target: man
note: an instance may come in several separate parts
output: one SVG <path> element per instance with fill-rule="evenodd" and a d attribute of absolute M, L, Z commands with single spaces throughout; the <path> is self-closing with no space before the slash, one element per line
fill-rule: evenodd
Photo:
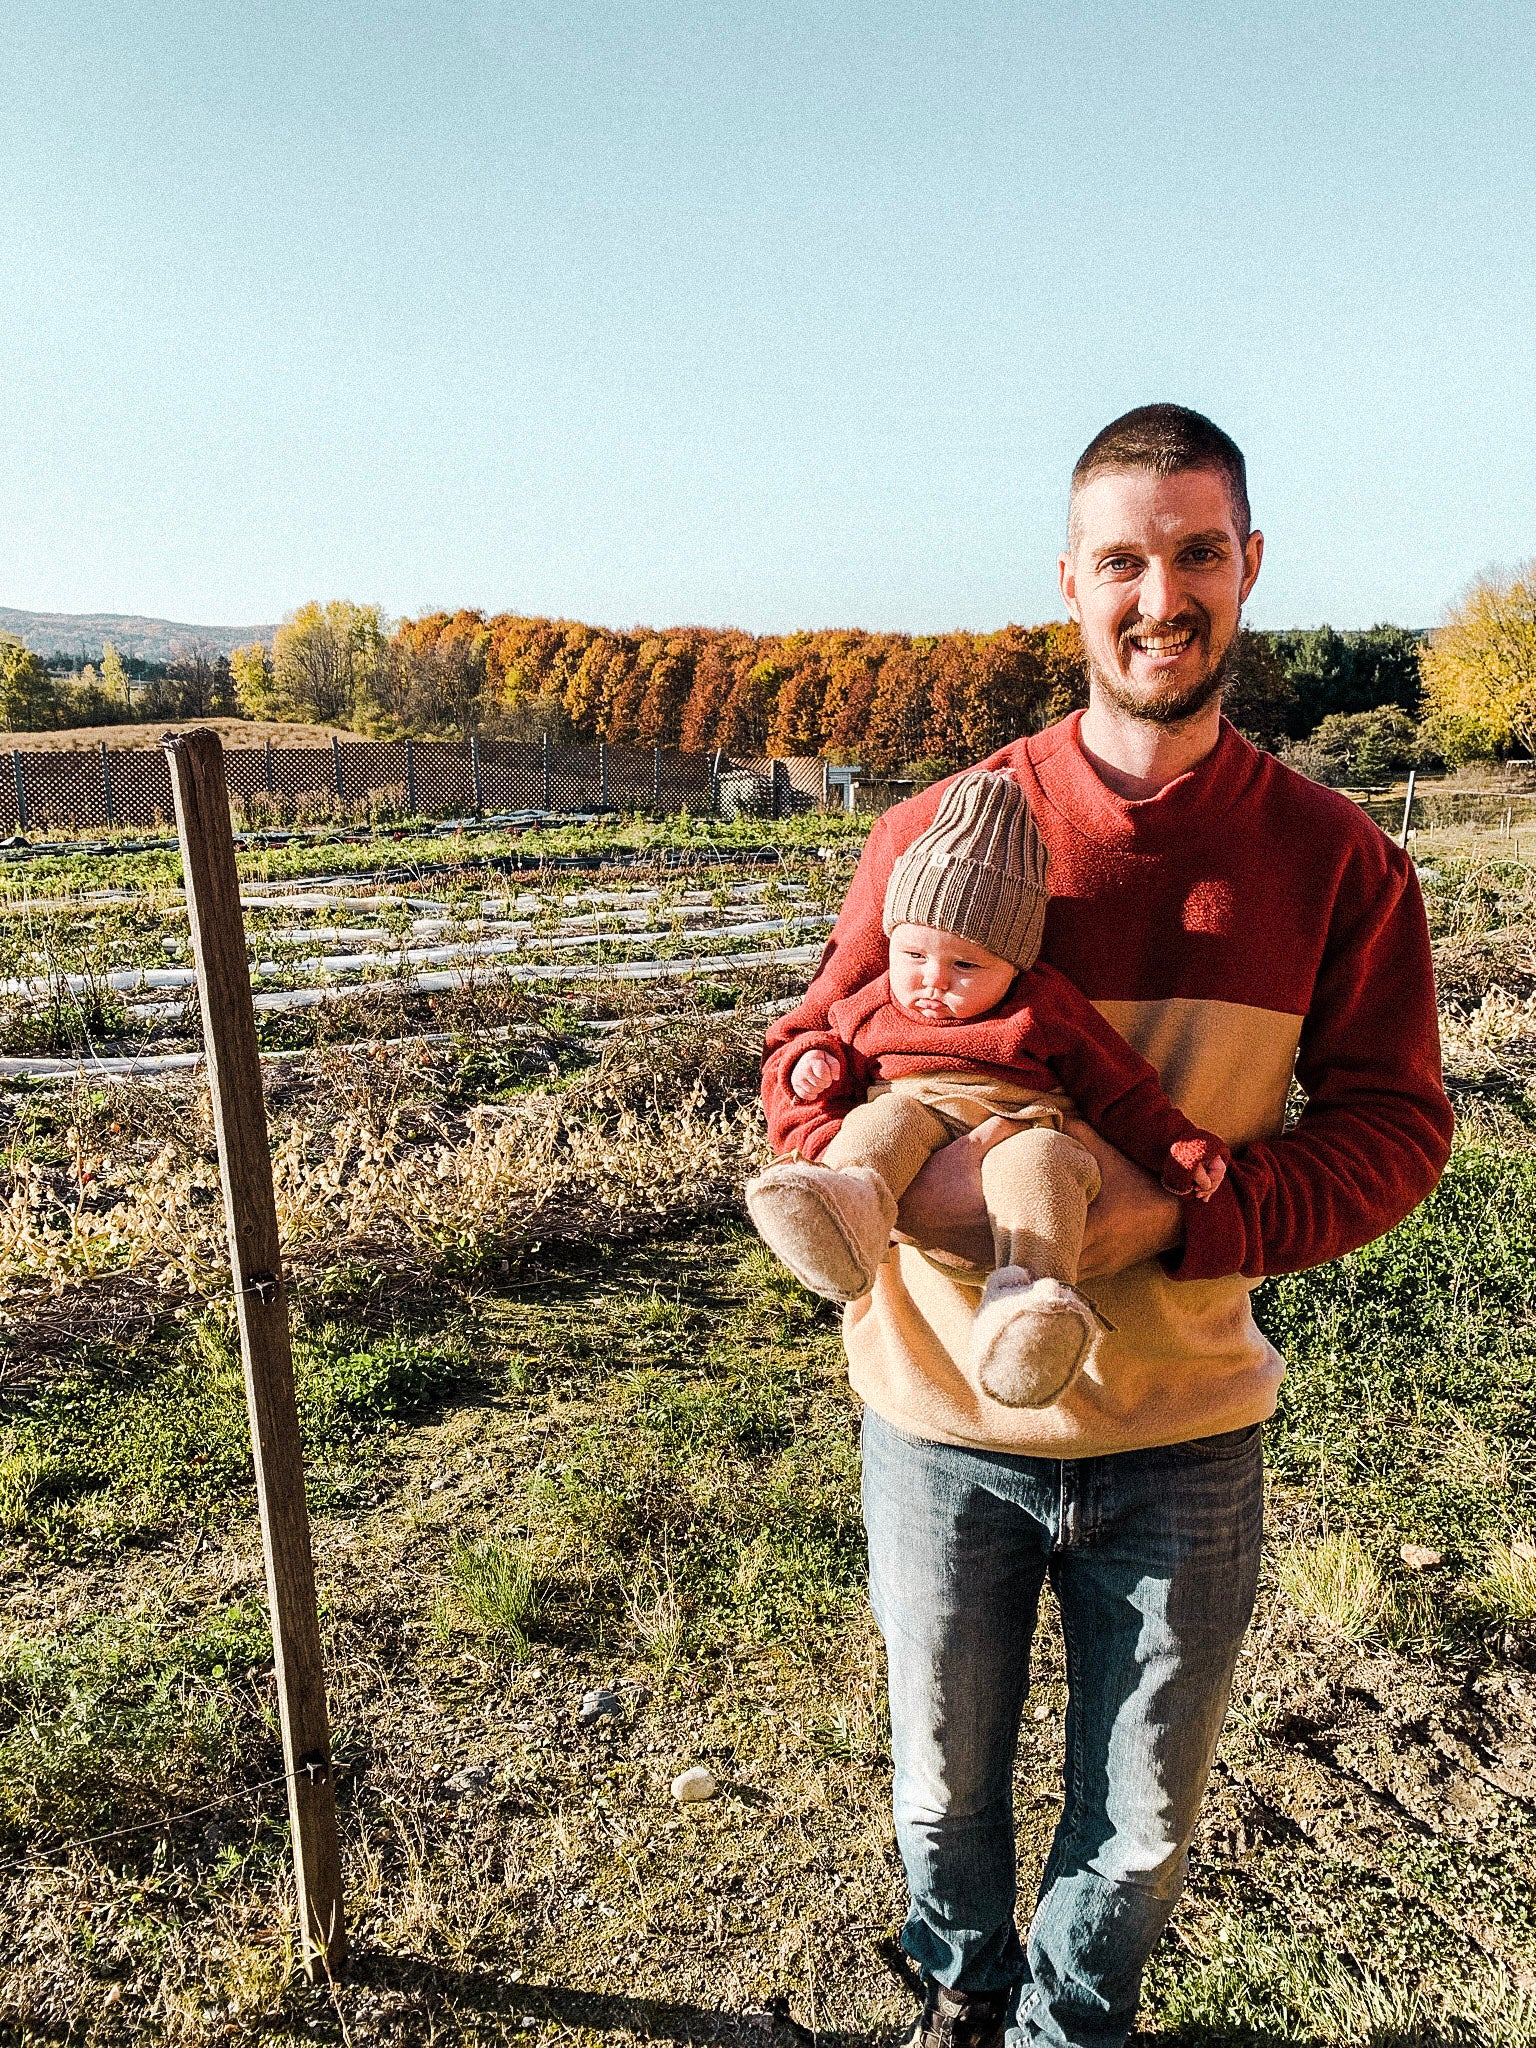
<path fill-rule="evenodd" d="M 990 1256 L 978 1162 L 1013 1127 L 995 1122 L 937 1152 L 902 1202 L 898 1243 L 844 1323 L 852 1383 L 864 1402 L 864 1496 L 873 1607 L 888 1649 L 897 1836 L 912 1899 L 903 1941 L 926 1981 L 914 2048 L 1120 2047 L 1133 2023 L 1145 1961 L 1174 1907 L 1256 1585 L 1262 1510 L 1260 1422 L 1272 1412 L 1283 1363 L 1253 1323 L 1248 1293 L 1263 1275 L 1310 1268 L 1380 1236 L 1430 1191 L 1448 1157 L 1452 1116 L 1441 1083 L 1429 943 L 1412 865 L 1355 806 L 1254 750 L 1220 715 L 1223 672 L 1262 559 L 1240 450 L 1202 415 L 1162 404 L 1131 412 L 1099 433 L 1075 466 L 1060 589 L 1082 632 L 1090 670 L 1089 708 L 985 762 L 1019 779 L 1049 849 L 1051 892 L 1042 957 L 1068 975 L 1153 1066 L 1184 1113 L 1237 1148 L 1227 1180 L 1208 1204 L 1183 1204 L 1080 1124 L 1103 1173 L 1084 1249 L 1081 1282 L 1108 1326 L 1088 1367 L 1052 1406 L 1034 1411 L 1000 1407 L 968 1377 L 966 1336 Z M 1025 1948 L 1016 1929 L 1011 1779 L 1038 1597 L 1049 1577 L 1061 1610 L 1068 1669 L 1065 1801 Z M 801 1112 L 785 1082 L 782 1047 L 885 966 L 880 906 L 893 861 L 933 819 L 940 793 L 929 789 L 878 821 L 807 998 L 771 1032 L 763 1086 L 776 1150 L 792 1149 Z M 1283 1128 L 1293 1071 L 1307 1099 L 1293 1130 Z"/>

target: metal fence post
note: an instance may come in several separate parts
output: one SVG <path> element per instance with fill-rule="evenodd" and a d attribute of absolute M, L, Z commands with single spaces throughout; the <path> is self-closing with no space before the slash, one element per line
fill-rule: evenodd
<path fill-rule="evenodd" d="M 344 799 L 343 773 L 340 743 L 339 738 L 333 733 L 332 740 L 335 792 L 338 799 Z"/>
<path fill-rule="evenodd" d="M 100 749 L 102 782 L 106 824 L 110 827 L 115 824 L 114 805 L 114 797 L 107 743 L 102 742 Z"/>
<path fill-rule="evenodd" d="M 600 809 L 606 811 L 609 807 L 609 786 L 606 742 L 599 740 Z"/>
<path fill-rule="evenodd" d="M 485 808 L 480 747 L 477 735 L 471 735 L 470 752 L 475 804 L 477 815 L 483 814 Z"/>
<path fill-rule="evenodd" d="M 28 820 L 24 772 L 21 751 L 12 749 L 12 758 L 18 820 L 18 831 L 25 832 L 28 828 Z"/>
<path fill-rule="evenodd" d="M 414 747 L 412 739 L 408 736 L 405 741 L 406 782 L 408 811 L 412 816 L 416 815 L 417 802 Z"/>
<path fill-rule="evenodd" d="M 1399 844 L 1406 850 L 1408 841 L 1415 789 L 1416 769 L 1410 768 L 1408 776 L 1407 789 L 1399 838 Z M 1506 813 L 1506 831 L 1508 820 L 1508 813 Z"/>
<path fill-rule="evenodd" d="M 722 750 L 717 748 L 712 758 L 710 772 L 711 812 L 712 816 L 718 816 L 720 805 L 720 773 Z"/>
<path fill-rule="evenodd" d="M 547 732 L 543 735 L 542 752 L 542 808 L 547 813 L 552 807 L 551 772 L 551 740 Z"/>

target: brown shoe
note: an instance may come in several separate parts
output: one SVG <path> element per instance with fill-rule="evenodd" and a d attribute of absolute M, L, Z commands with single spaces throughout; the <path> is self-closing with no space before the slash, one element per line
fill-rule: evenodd
<path fill-rule="evenodd" d="M 929 1981 L 925 1985 L 925 2007 L 910 2032 L 904 2036 L 899 2048 L 1002 2048 L 1008 2012 L 1014 1994 L 1008 1990 L 984 1993 L 964 1993 Z"/>

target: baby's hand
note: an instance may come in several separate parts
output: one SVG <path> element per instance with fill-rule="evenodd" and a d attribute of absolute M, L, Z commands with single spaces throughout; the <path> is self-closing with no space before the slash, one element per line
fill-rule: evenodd
<path fill-rule="evenodd" d="M 826 1094 L 837 1084 L 842 1074 L 842 1061 L 832 1054 L 821 1050 L 813 1050 L 802 1056 L 795 1064 L 790 1075 L 790 1088 L 796 1098 L 803 1101 L 814 1100 Z"/>
<path fill-rule="evenodd" d="M 1209 1201 L 1223 1182 L 1227 1170 L 1225 1161 L 1217 1156 L 1209 1166 L 1197 1163 L 1192 1172 L 1193 1187 L 1192 1192 L 1195 1198 L 1203 1202 Z"/>

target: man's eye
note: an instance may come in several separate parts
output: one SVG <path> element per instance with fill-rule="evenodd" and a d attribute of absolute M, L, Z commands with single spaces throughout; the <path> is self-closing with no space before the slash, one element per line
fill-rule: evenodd
<path fill-rule="evenodd" d="M 1203 545 L 1187 550 L 1185 560 L 1202 565 L 1222 560 L 1220 552 L 1215 548 Z"/>
<path fill-rule="evenodd" d="M 1101 563 L 1101 571 L 1113 575 L 1118 575 L 1134 569 L 1137 565 L 1134 558 L 1126 556 L 1112 556 Z"/>

